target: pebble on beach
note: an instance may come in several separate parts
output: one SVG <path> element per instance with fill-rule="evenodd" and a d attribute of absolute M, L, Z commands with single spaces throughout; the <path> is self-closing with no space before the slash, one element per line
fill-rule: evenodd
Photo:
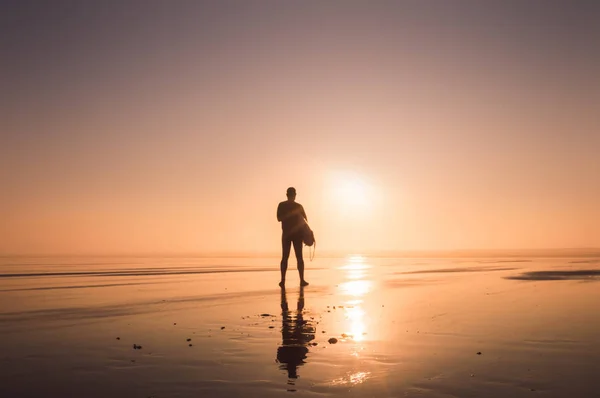
<path fill-rule="evenodd" d="M 336 344 L 338 342 L 337 338 L 331 337 L 333 338 L 331 338 L 327 341 L 331 344 Z"/>

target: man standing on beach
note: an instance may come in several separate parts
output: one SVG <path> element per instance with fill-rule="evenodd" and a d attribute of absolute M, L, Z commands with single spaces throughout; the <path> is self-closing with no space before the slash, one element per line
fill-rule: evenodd
<path fill-rule="evenodd" d="M 287 200 L 279 203 L 277 210 L 277 220 L 282 223 L 282 258 L 280 266 L 281 272 L 281 279 L 279 286 L 283 287 L 285 284 L 285 278 L 292 244 L 293 244 L 299 273 L 301 286 L 309 285 L 304 278 L 304 263 L 302 250 L 304 226 L 307 220 L 306 214 L 302 205 L 295 202 L 296 192 L 295 188 L 291 187 L 286 191 Z"/>

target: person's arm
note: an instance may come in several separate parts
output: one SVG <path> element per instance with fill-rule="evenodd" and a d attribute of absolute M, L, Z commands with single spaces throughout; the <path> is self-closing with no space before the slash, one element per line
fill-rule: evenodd
<path fill-rule="evenodd" d="M 282 216 L 281 213 L 281 203 L 280 203 L 277 208 L 277 219 L 279 222 L 282 221 L 281 216 Z"/>
<path fill-rule="evenodd" d="M 301 208 L 301 213 L 305 221 L 308 221 L 307 216 L 303 207 L 302 205 Z"/>

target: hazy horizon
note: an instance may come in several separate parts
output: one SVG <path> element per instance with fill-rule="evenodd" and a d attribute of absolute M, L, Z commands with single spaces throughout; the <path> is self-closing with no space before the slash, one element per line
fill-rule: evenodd
<path fill-rule="evenodd" d="M 468 249 L 446 250 L 409 250 L 397 251 L 389 250 L 356 252 L 334 251 L 316 251 L 319 258 L 341 258 L 356 257 L 375 258 L 379 257 L 400 258 L 453 258 L 462 257 L 469 258 L 504 257 L 508 258 L 531 257 L 560 257 L 564 258 L 575 257 L 600 257 L 600 247 L 598 248 L 559 248 L 551 249 L 545 248 L 513 249 Z M 51 258 L 70 257 L 76 258 L 83 257 L 137 257 L 144 258 L 161 257 L 186 258 L 277 258 L 281 256 L 280 251 L 261 252 L 223 251 L 222 252 L 128 252 L 100 253 L 96 252 L 78 253 L 0 253 L 0 258 L 34 258 L 47 257 Z"/>
<path fill-rule="evenodd" d="M 600 247 L 600 133 L 598 72 L 600 68 L 600 8 L 596 3 L 527 1 L 371 2 L 181 1 L 31 2 L 5 1 L 1 18 L 0 110 L 0 253 L 104 253 L 279 252 L 281 230 L 274 213 L 288 186 L 295 186 L 317 239 L 317 253 L 340 253 L 479 250 L 523 250 L 510 248 Z"/>

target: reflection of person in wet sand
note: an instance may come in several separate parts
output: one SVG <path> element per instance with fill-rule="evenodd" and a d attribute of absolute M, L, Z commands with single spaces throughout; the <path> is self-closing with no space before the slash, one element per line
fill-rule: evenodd
<path fill-rule="evenodd" d="M 315 328 L 309 320 L 304 320 L 303 316 L 304 304 L 304 288 L 300 286 L 300 291 L 296 311 L 290 311 L 288 306 L 285 287 L 282 287 L 281 292 L 282 324 L 282 344 L 277 351 L 277 360 L 280 364 L 280 369 L 287 371 L 289 380 L 298 378 L 297 372 L 297 368 L 303 364 L 308 352 L 308 343 L 315 338 Z"/>

